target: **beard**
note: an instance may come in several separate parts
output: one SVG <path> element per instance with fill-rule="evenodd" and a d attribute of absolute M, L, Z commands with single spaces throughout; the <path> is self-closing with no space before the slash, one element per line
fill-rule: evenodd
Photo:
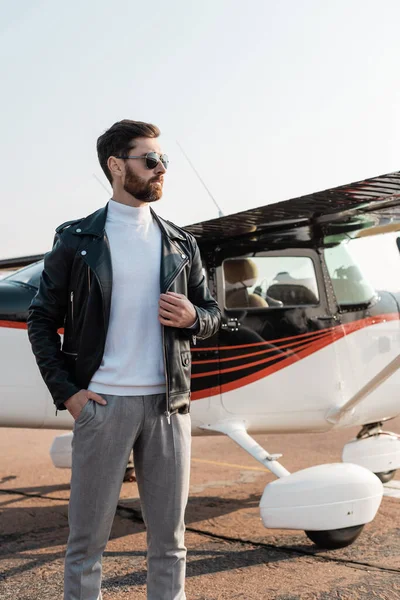
<path fill-rule="evenodd" d="M 156 176 L 147 181 L 132 172 L 129 166 L 127 164 L 124 186 L 124 190 L 138 200 L 148 202 L 153 202 L 159 200 L 162 196 L 162 188 L 163 184 L 161 176 Z M 161 184 L 157 184 L 158 180 Z"/>

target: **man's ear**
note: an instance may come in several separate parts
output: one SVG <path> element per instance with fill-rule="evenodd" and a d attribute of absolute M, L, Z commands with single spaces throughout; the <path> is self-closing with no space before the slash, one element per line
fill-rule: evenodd
<path fill-rule="evenodd" d="M 110 156 L 107 161 L 107 165 L 113 177 L 117 177 L 121 178 L 123 174 L 123 168 L 121 159 L 119 159 L 113 156 Z"/>

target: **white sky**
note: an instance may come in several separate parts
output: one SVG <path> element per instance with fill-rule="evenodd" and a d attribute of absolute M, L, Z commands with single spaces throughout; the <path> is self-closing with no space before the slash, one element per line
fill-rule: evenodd
<path fill-rule="evenodd" d="M 51 247 L 55 226 L 66 220 L 85 216 L 106 203 L 109 197 L 93 175 L 108 184 L 97 162 L 96 137 L 122 117 L 152 122 L 161 127 L 161 147 L 171 157 L 162 200 L 155 205 L 157 212 L 181 225 L 216 217 L 218 212 L 175 142 L 180 142 L 226 214 L 400 169 L 400 86 L 399 69 L 400 47 L 400 4 L 399 0 L 205 0 L 104 1 L 19 0 L 13 3 L 0 0 L 0 115 L 1 215 L 0 258 L 45 252 Z"/>

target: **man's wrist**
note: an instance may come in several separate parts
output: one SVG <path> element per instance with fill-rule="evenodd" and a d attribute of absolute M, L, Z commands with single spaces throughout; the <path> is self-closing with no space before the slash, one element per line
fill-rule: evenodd
<path fill-rule="evenodd" d="M 196 314 L 196 319 L 194 323 L 191 325 L 186 328 L 188 329 L 195 329 L 197 327 L 198 323 L 199 320 L 197 315 Z"/>

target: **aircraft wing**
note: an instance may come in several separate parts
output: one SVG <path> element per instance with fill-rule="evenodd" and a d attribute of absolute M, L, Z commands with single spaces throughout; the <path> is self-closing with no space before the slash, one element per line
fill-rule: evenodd
<path fill-rule="evenodd" d="M 323 235 L 340 232 L 340 222 L 348 230 L 354 225 L 353 229 L 362 229 L 366 227 L 387 225 L 395 222 L 400 224 L 400 171 L 373 178 L 260 207 L 259 207 L 184 227 L 204 244 L 236 238 L 240 236 L 255 238 L 263 232 L 300 229 L 299 234 L 304 239 L 310 239 L 311 233 L 315 234 L 315 228 L 324 228 Z"/>

